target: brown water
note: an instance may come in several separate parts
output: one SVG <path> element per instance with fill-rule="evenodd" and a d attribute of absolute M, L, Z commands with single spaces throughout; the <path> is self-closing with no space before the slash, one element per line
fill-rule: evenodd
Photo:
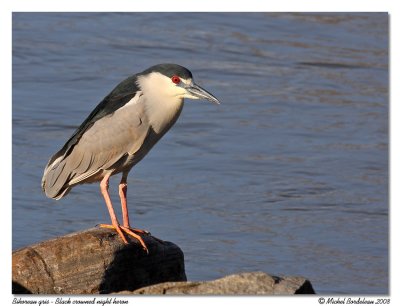
<path fill-rule="evenodd" d="M 110 220 L 97 185 L 78 186 L 62 201 L 48 200 L 41 191 L 40 182 L 44 167 L 50 156 L 58 150 L 87 115 L 112 88 L 127 76 L 160 62 L 173 62 L 189 67 L 198 83 L 222 100 L 220 107 L 204 102 L 188 101 L 177 124 L 129 176 L 128 198 L 134 226 L 151 230 L 153 235 L 177 243 L 185 253 L 187 275 L 190 280 L 214 279 L 231 273 L 259 270 L 274 274 L 301 275 L 309 278 L 318 293 L 388 294 L 388 15 L 383 13 L 355 14 L 155 14 L 106 14 L 14 13 L 13 18 L 13 249 L 46 239 L 84 229 Z M 117 177 L 110 182 L 113 199 L 117 202 Z"/>

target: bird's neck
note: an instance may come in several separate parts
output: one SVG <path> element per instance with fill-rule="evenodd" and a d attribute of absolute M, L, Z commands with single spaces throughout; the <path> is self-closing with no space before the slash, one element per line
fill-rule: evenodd
<path fill-rule="evenodd" d="M 162 98 L 157 99 L 153 98 L 146 101 L 146 113 L 150 124 L 154 131 L 158 134 L 162 135 L 168 131 L 175 123 L 179 116 L 182 110 L 183 106 L 183 98 L 179 98 L 177 97 L 173 99 L 169 98 L 168 102 L 162 101 Z"/>
<path fill-rule="evenodd" d="M 183 95 L 178 96 L 174 87 L 169 83 L 171 83 L 170 79 L 159 73 L 152 73 L 149 75 L 143 76 L 139 76 L 137 81 L 140 88 L 144 94 L 144 99 L 145 111 L 149 122 L 153 130 L 158 134 L 163 135 L 177 120 L 181 112 L 183 105 Z"/>

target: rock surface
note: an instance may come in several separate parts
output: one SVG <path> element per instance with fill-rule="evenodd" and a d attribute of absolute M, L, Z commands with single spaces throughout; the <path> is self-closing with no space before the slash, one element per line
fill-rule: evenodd
<path fill-rule="evenodd" d="M 113 229 L 92 228 L 84 231 L 75 233 L 36 244 L 14 251 L 12 257 L 12 268 L 13 294 L 33 293 L 38 294 L 91 294 L 106 293 L 160 295 L 168 294 L 175 295 L 274 295 L 311 294 L 315 293 L 310 282 L 306 278 L 293 276 L 283 277 L 272 276 L 262 272 L 253 272 L 230 275 L 216 280 L 200 282 L 186 282 L 183 253 L 178 246 L 170 242 L 163 241 L 150 235 L 141 235 L 149 250 L 148 255 L 136 240 L 132 239 L 128 245 L 123 244 L 120 238 Z"/>
<path fill-rule="evenodd" d="M 251 272 L 231 275 L 216 280 L 204 282 L 169 282 L 150 286 L 136 290 L 132 292 L 128 291 L 119 292 L 119 294 L 134 294 L 157 295 L 162 295 L 166 294 L 175 295 L 187 294 L 194 295 L 281 295 L 304 294 L 316 294 L 310 282 L 306 279 L 302 277 L 291 276 L 287 277 L 282 277 L 272 276 L 262 272 Z"/>
<path fill-rule="evenodd" d="M 127 245 L 123 244 L 119 236 L 113 230 L 98 228 L 91 229 L 46 241 L 14 251 L 12 257 L 12 269 L 13 293 L 60 294 L 85 294 L 108 293 L 126 290 L 132 290 L 158 283 L 170 281 L 185 281 L 184 256 L 179 247 L 170 242 L 162 241 L 150 235 L 141 235 L 149 250 L 149 255 L 144 251 L 138 242 L 134 239 Z"/>

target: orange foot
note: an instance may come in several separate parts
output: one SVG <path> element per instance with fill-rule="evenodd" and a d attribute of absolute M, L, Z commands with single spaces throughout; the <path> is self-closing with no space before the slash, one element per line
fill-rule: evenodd
<path fill-rule="evenodd" d="M 139 235 L 134 232 L 136 232 L 142 234 L 151 234 L 147 231 L 138 229 L 131 229 L 131 228 L 119 225 L 117 226 L 106 224 L 99 224 L 99 227 L 104 228 L 112 229 L 116 230 L 119 235 L 125 244 L 129 244 L 123 233 L 124 232 L 138 240 L 144 250 L 147 254 L 149 253 L 148 249 L 143 240 Z"/>

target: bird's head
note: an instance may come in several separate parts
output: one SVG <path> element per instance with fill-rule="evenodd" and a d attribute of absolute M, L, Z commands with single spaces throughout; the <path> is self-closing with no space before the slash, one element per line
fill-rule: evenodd
<path fill-rule="evenodd" d="M 205 99 L 214 103 L 220 104 L 219 100 L 210 93 L 196 84 L 194 83 L 192 73 L 187 69 L 179 65 L 173 64 L 159 64 L 149 68 L 138 75 L 138 84 L 145 94 L 150 94 L 160 96 L 177 98 L 183 100 L 184 98 L 193 99 Z"/>

